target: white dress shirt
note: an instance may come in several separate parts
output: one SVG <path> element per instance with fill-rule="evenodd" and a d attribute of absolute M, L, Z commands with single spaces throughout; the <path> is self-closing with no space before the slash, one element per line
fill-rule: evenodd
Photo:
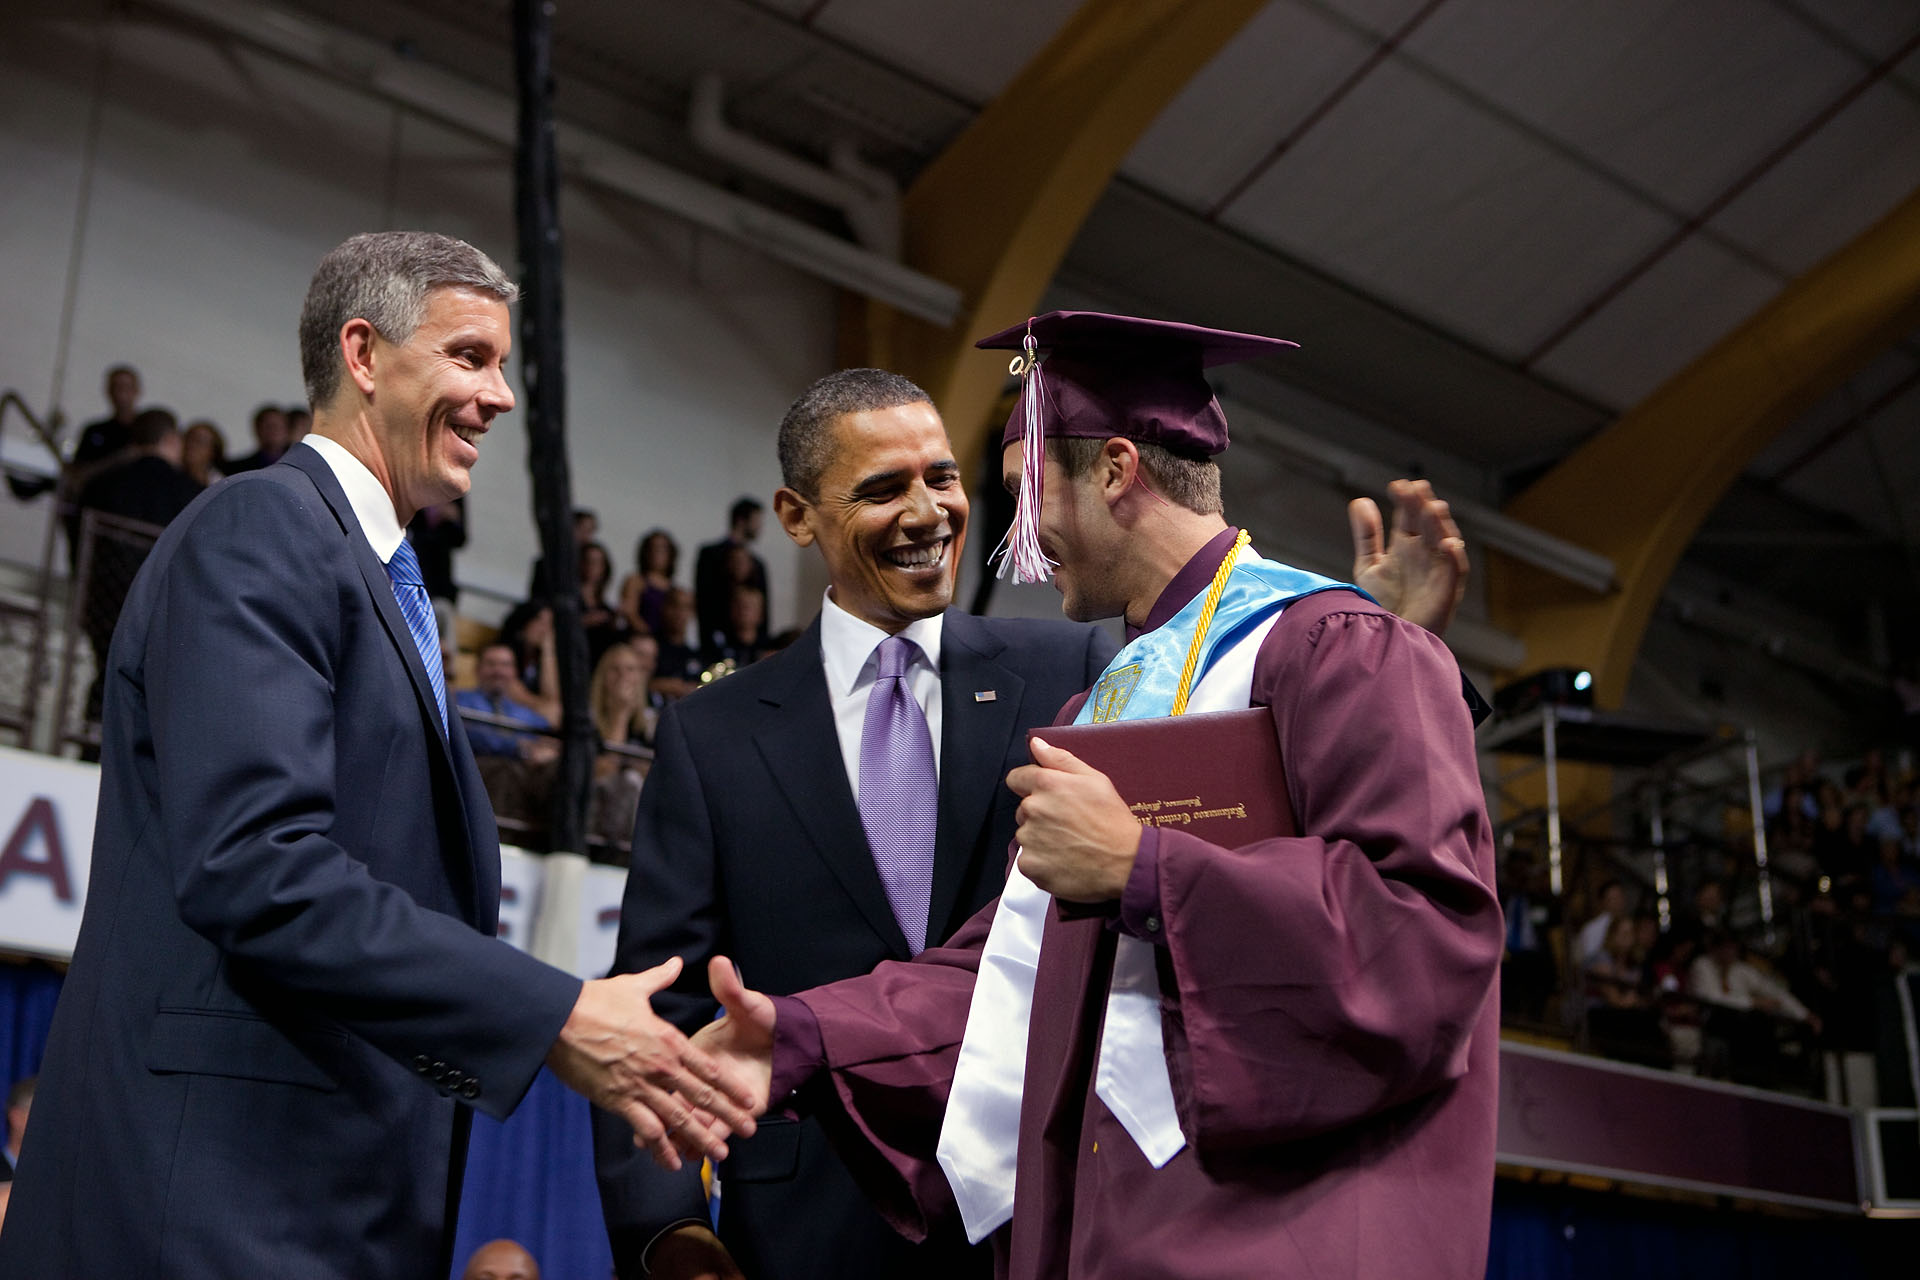
<path fill-rule="evenodd" d="M 318 453 L 334 473 L 369 544 L 383 565 L 390 561 L 404 537 L 391 497 L 370 470 L 341 444 L 319 434 L 311 433 L 300 442 Z"/>
<path fill-rule="evenodd" d="M 825 596 L 822 611 L 821 634 L 823 665 L 847 778 L 857 803 L 859 797 L 861 744 L 868 700 L 877 671 L 876 649 L 889 634 L 843 610 L 833 600 L 830 588 Z M 911 692 L 927 717 L 937 778 L 940 765 L 943 715 L 939 666 L 944 614 L 911 623 L 899 633 L 918 647 L 909 664 L 907 679 Z"/>

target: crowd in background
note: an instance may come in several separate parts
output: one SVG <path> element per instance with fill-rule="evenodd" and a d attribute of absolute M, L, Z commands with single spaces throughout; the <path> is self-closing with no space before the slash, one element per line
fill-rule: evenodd
<path fill-rule="evenodd" d="M 1760 878 L 1750 834 L 1718 844 L 1691 843 L 1670 851 L 1671 892 L 1664 905 L 1629 857 L 1592 892 L 1565 928 L 1536 859 L 1524 851 L 1510 852 L 1503 873 L 1509 944 L 1503 974 L 1503 1011 L 1517 1024 L 1551 1023 L 1556 995 L 1578 1003 L 1572 1017 L 1593 1050 L 1623 1060 L 1822 1096 L 1853 1105 L 1913 1106 L 1905 1028 L 1896 985 L 1920 950 L 1920 795 L 1911 752 L 1873 749 L 1849 767 L 1829 769 L 1810 751 L 1785 767 L 1763 796 L 1771 925 L 1762 916 Z"/>

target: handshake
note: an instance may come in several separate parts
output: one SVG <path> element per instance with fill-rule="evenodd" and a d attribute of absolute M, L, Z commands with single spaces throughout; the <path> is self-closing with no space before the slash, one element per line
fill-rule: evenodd
<path fill-rule="evenodd" d="M 684 963 L 677 957 L 644 972 L 588 981 L 547 1057 L 547 1064 L 566 1085 L 629 1124 L 639 1145 L 663 1168 L 678 1170 L 685 1159 L 724 1159 L 729 1134 L 752 1135 L 755 1118 L 768 1108 L 775 1008 L 767 996 L 744 988 L 728 959 L 716 956 L 709 964 L 709 981 L 727 1016 L 703 1028 L 690 1039 L 651 1011 L 650 998 L 676 981 Z"/>

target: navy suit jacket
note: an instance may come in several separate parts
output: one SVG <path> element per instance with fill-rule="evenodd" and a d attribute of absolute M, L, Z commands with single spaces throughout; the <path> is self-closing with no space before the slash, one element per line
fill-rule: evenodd
<path fill-rule="evenodd" d="M 329 466 L 312 450 L 295 448 L 282 463 L 211 488 L 166 530 L 135 582 L 108 656 L 101 789 L 89 891 L 77 948 L 54 1020 L 0 1254 L 0 1277 L 405 1277 L 446 1275 L 470 1105 L 498 1117 L 518 1103 L 577 997 L 580 982 L 494 940 L 499 894 L 498 835 L 459 719 L 441 736 L 425 671 L 388 582 Z"/>
<path fill-rule="evenodd" d="M 867 972 L 884 960 L 910 958 L 869 848 L 842 756 L 822 660 L 819 619 L 792 647 L 670 705 L 657 726 L 655 760 L 640 801 L 615 971 L 637 971 L 677 954 L 687 958 L 682 980 L 653 999 L 655 1010 L 691 1033 L 715 1014 L 704 965 L 714 953 L 733 957 L 750 986 L 779 995 Z M 1001 892 L 1018 800 L 1003 784 L 1007 771 L 1027 761 L 1025 730 L 1050 723 L 1059 706 L 1097 680 L 1115 649 L 1106 632 L 1061 621 L 983 619 L 949 609 L 941 642 L 943 720 L 936 851 L 927 938 L 940 940 Z M 752 1139 L 734 1141 L 725 1167 L 720 1233 L 748 1276 L 769 1278 L 985 1275 L 990 1261 L 955 1234 L 910 1247 L 870 1208 L 814 1122 L 767 1118 Z M 618 1118 L 595 1111 L 602 1201 L 620 1275 L 640 1276 L 642 1249 L 666 1225 L 706 1216 L 698 1177 L 655 1170 Z"/>

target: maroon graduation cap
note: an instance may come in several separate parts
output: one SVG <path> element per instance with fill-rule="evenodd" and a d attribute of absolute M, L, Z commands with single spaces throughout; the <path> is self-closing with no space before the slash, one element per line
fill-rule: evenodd
<path fill-rule="evenodd" d="M 1228 447 L 1228 423 L 1203 373 L 1208 368 L 1247 360 L 1299 345 L 1287 340 L 1164 321 L 1091 312 L 1055 311 L 1008 328 L 976 342 L 978 348 L 1022 351 L 1010 369 L 1022 378 L 1022 390 L 1003 435 L 1003 446 L 1024 441 L 1022 481 L 1015 521 L 997 554 L 1003 576 L 1011 566 L 1014 582 L 1040 581 L 1049 576 L 1051 566 L 1039 549 L 1037 536 L 1045 437 L 1124 438 L 1162 446 L 1179 455 L 1211 457 Z"/>

